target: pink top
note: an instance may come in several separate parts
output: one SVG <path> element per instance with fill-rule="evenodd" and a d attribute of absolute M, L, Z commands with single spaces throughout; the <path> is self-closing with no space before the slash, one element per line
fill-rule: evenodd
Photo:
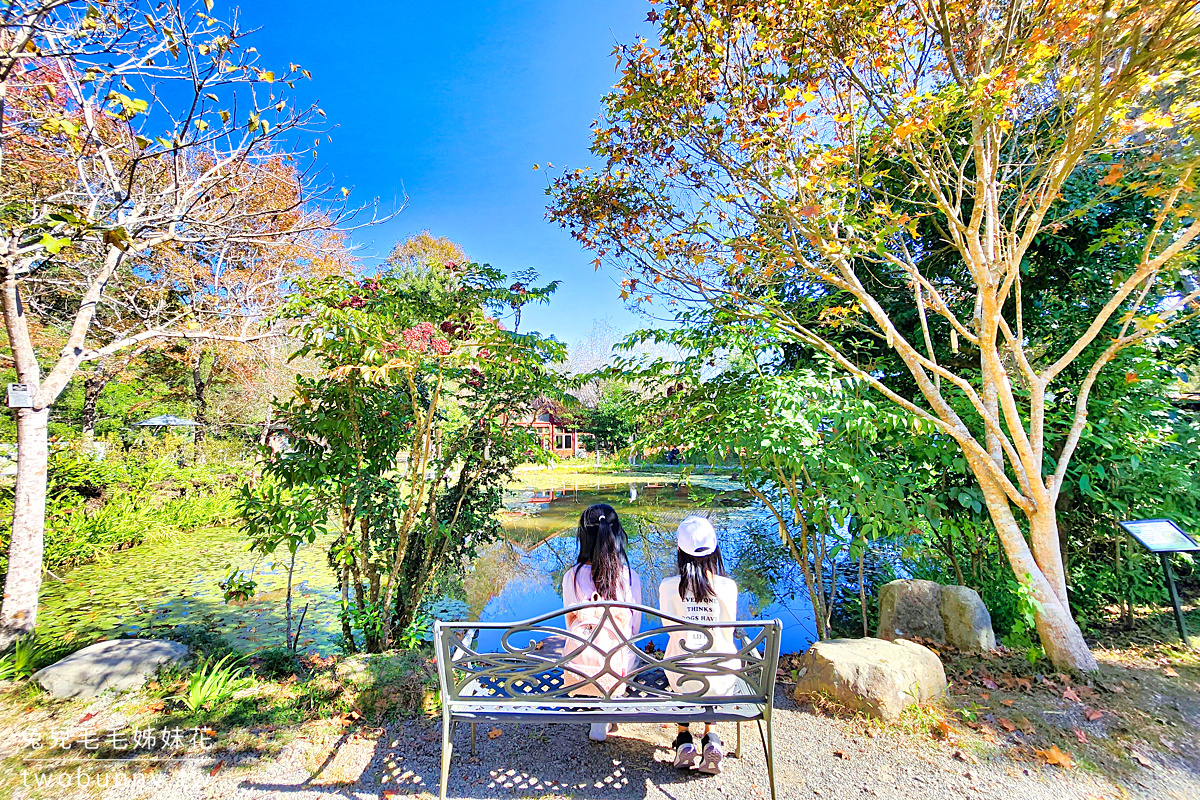
<path fill-rule="evenodd" d="M 564 608 L 588 602 L 597 591 L 592 576 L 592 566 L 586 565 L 574 566 L 567 570 L 562 583 Z M 640 605 L 642 601 L 640 577 L 631 569 L 626 569 L 627 578 L 620 583 L 615 601 Z M 632 634 L 640 631 L 641 611 L 634 611 Z M 571 628 L 572 620 L 569 615 L 566 624 Z M 578 571 L 578 577 L 576 581 L 576 571 Z"/>

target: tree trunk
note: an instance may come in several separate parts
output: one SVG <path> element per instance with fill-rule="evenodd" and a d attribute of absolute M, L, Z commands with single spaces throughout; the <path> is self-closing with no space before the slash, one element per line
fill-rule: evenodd
<path fill-rule="evenodd" d="M 81 432 L 85 450 L 90 450 L 94 441 L 95 426 L 97 419 L 97 410 L 98 400 L 100 395 L 110 379 L 105 368 L 106 364 L 104 360 L 100 360 L 94 370 L 84 381 L 84 399 L 81 416 Z"/>
<path fill-rule="evenodd" d="M 194 429 L 194 460 L 199 463 L 201 455 L 200 449 L 205 438 L 207 423 L 207 400 L 206 391 L 209 381 L 204 377 L 201 370 L 203 354 L 202 351 L 192 360 L 193 396 L 195 407 L 195 420 L 198 424 Z"/>
<path fill-rule="evenodd" d="M 12 533 L 8 554 L 8 568 L 0 617 L 0 651 L 6 648 L 16 639 L 34 631 L 42 573 L 47 485 L 49 408 L 17 410 L 18 470 L 15 483 Z"/>
<path fill-rule="evenodd" d="M 1018 524 L 1003 490 L 987 472 L 976 470 L 988 509 L 1002 546 L 1015 576 L 1021 581 L 1028 584 L 1038 605 L 1035 613 L 1036 625 L 1043 649 L 1057 670 L 1076 673 L 1095 671 L 1098 667 L 1093 655 L 1072 615 L 1066 598 L 1065 583 L 1060 596 L 1054 581 L 1043 571 L 1042 562 L 1052 569 L 1058 560 L 1057 580 L 1061 580 L 1061 564 L 1056 540 L 1049 553 L 1043 553 L 1043 562 L 1035 559 Z M 1043 536 L 1057 535 L 1057 528 L 1053 526 L 1055 511 L 1052 507 L 1029 515 L 1031 526 Z"/>

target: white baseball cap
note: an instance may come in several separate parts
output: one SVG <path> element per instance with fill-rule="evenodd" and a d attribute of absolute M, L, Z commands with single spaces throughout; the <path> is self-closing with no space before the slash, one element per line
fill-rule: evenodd
<path fill-rule="evenodd" d="M 677 538 L 678 548 L 689 555 L 697 557 L 707 556 L 716 550 L 718 544 L 716 531 L 710 521 L 706 518 L 698 516 L 689 516 L 680 523 L 677 532 Z"/>

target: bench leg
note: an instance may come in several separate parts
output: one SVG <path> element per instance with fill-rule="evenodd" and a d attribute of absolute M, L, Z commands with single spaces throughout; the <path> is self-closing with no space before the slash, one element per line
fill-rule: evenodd
<path fill-rule="evenodd" d="M 440 787 L 440 800 L 447 800 L 449 771 L 453 744 L 453 726 L 448 717 L 444 716 L 443 723 L 442 752 Z"/>
<path fill-rule="evenodd" d="M 771 710 L 768 706 L 763 713 L 763 720 L 758 720 L 758 727 L 764 748 L 770 787 L 771 800 L 776 800 L 777 796 L 776 778 L 773 760 L 773 728 Z"/>
<path fill-rule="evenodd" d="M 476 754 L 476 723 L 472 722 L 470 725 L 470 754 L 473 758 Z"/>
<path fill-rule="evenodd" d="M 742 722 L 738 721 L 736 724 L 736 745 L 734 753 L 734 757 L 739 759 L 741 758 L 742 736 Z"/>

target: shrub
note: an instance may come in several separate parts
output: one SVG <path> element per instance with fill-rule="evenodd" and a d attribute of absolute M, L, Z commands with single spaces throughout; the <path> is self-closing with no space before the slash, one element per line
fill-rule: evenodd
<path fill-rule="evenodd" d="M 297 654 L 285 647 L 275 647 L 258 652 L 254 655 L 257 671 L 260 676 L 267 679 L 284 679 L 296 675 L 301 669 L 301 664 Z"/>
<path fill-rule="evenodd" d="M 213 706 L 233 693 L 243 682 L 243 667 L 238 663 L 242 657 L 229 653 L 215 661 L 209 658 L 202 658 L 187 681 L 183 693 L 171 699 L 179 700 L 189 711 L 194 713 L 204 708 Z"/>

